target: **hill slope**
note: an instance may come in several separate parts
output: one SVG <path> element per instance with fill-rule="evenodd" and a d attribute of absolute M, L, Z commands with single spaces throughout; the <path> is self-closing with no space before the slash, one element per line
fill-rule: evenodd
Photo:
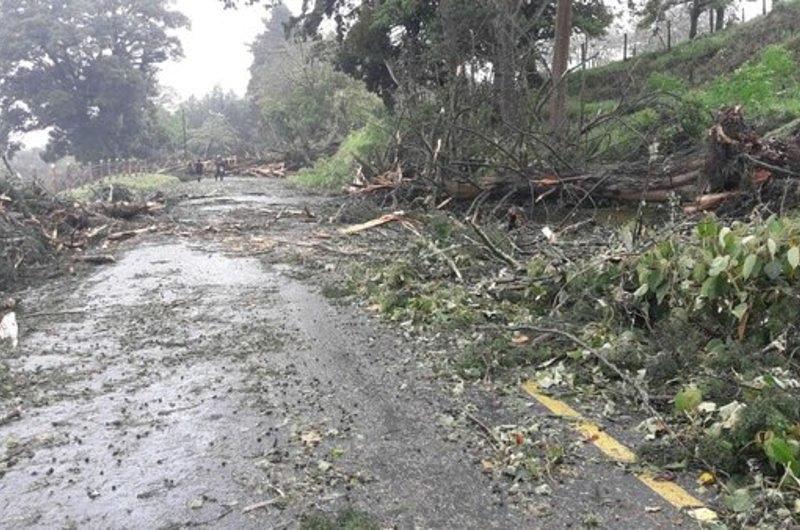
<path fill-rule="evenodd" d="M 760 17 L 718 33 L 699 37 L 692 41 L 687 41 L 674 46 L 670 52 L 651 52 L 627 61 L 620 61 L 585 71 L 585 97 L 587 101 L 599 101 L 617 98 L 622 91 L 635 91 L 641 89 L 652 74 L 667 74 L 681 79 L 691 86 L 701 86 L 721 76 L 732 72 L 745 63 L 758 57 L 762 50 L 769 45 L 782 44 L 800 58 L 800 0 L 794 0 L 788 3 L 776 6 L 774 10 L 766 16 Z M 575 94 L 580 86 L 579 77 L 575 76 L 570 86 Z"/>

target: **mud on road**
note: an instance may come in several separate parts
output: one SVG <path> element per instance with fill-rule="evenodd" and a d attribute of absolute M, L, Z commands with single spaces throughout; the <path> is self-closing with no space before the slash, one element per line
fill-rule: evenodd
<path fill-rule="evenodd" d="M 235 179 L 223 183 L 184 184 L 186 199 L 173 209 L 171 229 L 126 243 L 117 250 L 117 263 L 23 291 L 20 349 L 2 352 L 4 364 L 0 371 L 1 410 L 22 409 L 21 418 L 0 426 L 0 528 L 295 528 L 311 512 L 336 513 L 349 506 L 367 512 L 385 528 L 560 528 L 593 524 L 631 528 L 673 528 L 687 521 L 636 487 L 634 480 L 576 443 L 569 457 L 575 464 L 535 504 L 522 508 L 479 465 L 487 442 L 479 427 L 454 421 L 465 406 L 494 425 L 506 420 L 536 422 L 544 432 L 557 424 L 520 396 L 498 397 L 476 387 L 455 396 L 448 383 L 437 380 L 424 360 L 425 344 L 378 322 L 361 308 L 338 304 L 319 294 L 323 276 L 354 257 L 344 249 L 332 250 L 317 220 L 305 218 L 302 212 L 324 210 L 324 199 L 300 195 L 278 181 Z"/>

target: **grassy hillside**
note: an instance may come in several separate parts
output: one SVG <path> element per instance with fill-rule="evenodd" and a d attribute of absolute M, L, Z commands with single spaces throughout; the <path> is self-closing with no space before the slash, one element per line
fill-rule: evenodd
<path fill-rule="evenodd" d="M 800 0 L 794 0 L 778 6 L 767 16 L 757 18 L 715 34 L 702 36 L 692 41 L 687 41 L 674 46 L 670 52 L 655 52 L 644 54 L 625 62 L 619 61 L 585 72 L 585 96 L 587 101 L 599 101 L 617 98 L 622 91 L 641 90 L 653 74 L 669 75 L 680 79 L 690 86 L 699 86 L 710 82 L 719 77 L 732 72 L 748 61 L 757 58 L 765 47 L 774 44 L 782 44 L 800 59 Z M 581 83 L 576 75 L 570 84 L 575 95 Z"/>

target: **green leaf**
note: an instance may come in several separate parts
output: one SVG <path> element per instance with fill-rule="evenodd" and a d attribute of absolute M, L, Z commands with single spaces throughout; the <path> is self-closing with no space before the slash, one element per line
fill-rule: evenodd
<path fill-rule="evenodd" d="M 689 386 L 680 391 L 675 398 L 675 409 L 682 412 L 691 411 L 695 409 L 702 401 L 702 393 L 696 386 Z"/>
<path fill-rule="evenodd" d="M 796 463 L 798 454 L 798 450 L 797 446 L 792 445 L 784 438 L 777 436 L 769 436 L 764 443 L 763 447 L 766 455 L 770 461 L 776 464 L 781 464 L 788 467 Z"/>
<path fill-rule="evenodd" d="M 719 231 L 719 224 L 713 219 L 715 218 L 709 216 L 704 218 L 697 226 L 697 231 L 698 235 L 702 238 L 712 238 L 716 237 Z"/>
<path fill-rule="evenodd" d="M 655 291 L 657 303 L 660 304 L 663 302 L 670 290 L 670 285 L 668 282 L 664 282 Z"/>
<path fill-rule="evenodd" d="M 709 276 L 705 281 L 702 286 L 700 291 L 700 295 L 709 299 L 714 299 L 718 294 L 719 289 L 718 288 L 719 281 L 717 276 Z"/>
<path fill-rule="evenodd" d="M 715 277 L 718 276 L 727 269 L 730 262 L 730 256 L 719 256 L 715 258 L 712 262 L 711 267 L 709 271 L 709 276 Z"/>
<path fill-rule="evenodd" d="M 792 269 L 797 269 L 798 266 L 800 266 L 800 248 L 796 246 L 792 246 L 787 253 L 787 259 Z"/>
<path fill-rule="evenodd" d="M 758 260 L 757 256 L 753 254 L 749 254 L 746 258 L 743 264 L 742 271 L 742 277 L 747 280 L 750 277 L 754 270 Z"/>
<path fill-rule="evenodd" d="M 774 258 L 776 254 L 777 250 L 777 243 L 771 238 L 770 237 L 767 241 L 767 246 L 771 256 Z"/>
<path fill-rule="evenodd" d="M 743 513 L 748 511 L 754 507 L 754 503 L 749 493 L 746 489 L 738 489 L 730 495 L 725 495 L 724 502 L 727 507 L 734 512 L 739 513 Z"/>
<path fill-rule="evenodd" d="M 643 283 L 635 292 L 634 295 L 636 298 L 640 298 L 644 297 L 647 293 L 649 288 L 647 283 Z"/>
<path fill-rule="evenodd" d="M 732 313 L 740 322 L 750 306 L 746 303 L 742 303 L 737 306 L 731 310 Z"/>
<path fill-rule="evenodd" d="M 694 281 L 700 282 L 705 281 L 708 275 L 707 267 L 705 263 L 701 261 L 698 261 L 695 266 L 692 272 L 692 277 Z"/>
<path fill-rule="evenodd" d="M 731 229 L 728 227 L 723 227 L 720 231 L 718 238 L 718 240 L 720 247 L 725 248 L 726 246 L 726 236 L 727 236 L 731 233 Z"/>

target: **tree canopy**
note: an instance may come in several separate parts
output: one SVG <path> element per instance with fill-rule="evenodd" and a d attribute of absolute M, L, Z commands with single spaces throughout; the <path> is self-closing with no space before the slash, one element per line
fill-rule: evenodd
<path fill-rule="evenodd" d="M 188 18 L 171 8 L 166 0 L 1 0 L 0 6 L 0 111 L 4 125 L 0 129 L 0 142 L 7 143 L 9 133 L 49 129 L 50 138 L 44 155 L 52 160 L 71 153 L 80 160 L 148 155 L 158 144 L 159 140 L 154 99 L 158 95 L 156 76 L 159 64 L 183 55 L 179 40 L 169 34 L 170 30 L 187 26 Z"/>

